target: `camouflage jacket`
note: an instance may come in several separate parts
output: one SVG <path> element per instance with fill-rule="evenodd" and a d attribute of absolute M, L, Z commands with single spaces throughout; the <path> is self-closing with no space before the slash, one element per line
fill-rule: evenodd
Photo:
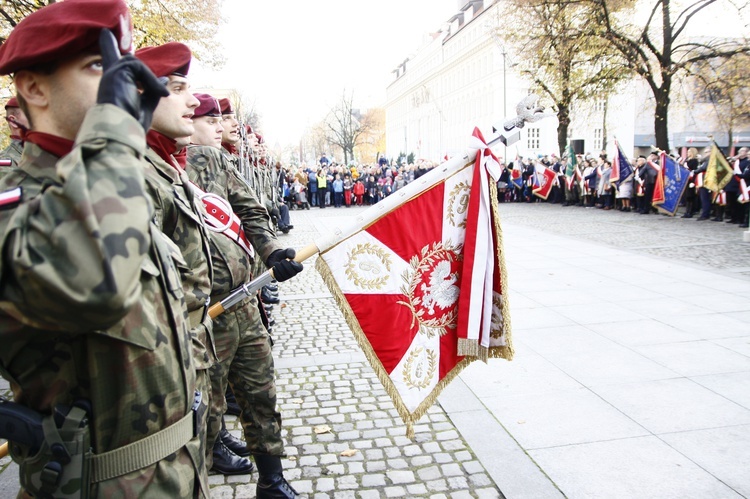
<path fill-rule="evenodd" d="M 146 159 L 151 166 L 146 172 L 146 188 L 154 202 L 154 222 L 174 244 L 173 251 L 181 256 L 178 266 L 186 299 L 188 312 L 191 316 L 191 322 L 194 344 L 194 352 L 198 369 L 206 369 L 215 361 L 215 353 L 211 331 L 210 319 L 200 320 L 201 312 L 205 310 L 209 301 L 213 277 L 207 231 L 204 226 L 202 214 L 203 210 L 202 204 L 195 198 L 195 191 L 185 172 L 165 162 L 150 148 L 146 154 Z M 200 318 L 195 319 L 196 313 Z"/>
<path fill-rule="evenodd" d="M 219 149 L 205 146 L 189 146 L 188 151 L 187 170 L 190 180 L 207 193 L 217 194 L 229 202 L 235 214 L 240 218 L 245 235 L 255 250 L 258 257 L 263 263 L 273 251 L 284 248 L 278 242 L 271 228 L 269 214 L 235 168 L 227 162 Z M 250 279 L 252 262 L 246 252 L 236 243 L 221 233 L 210 232 L 214 278 L 212 292 L 214 296 L 224 294 L 245 283 Z"/>
<path fill-rule="evenodd" d="M 4 150 L 0 151 L 0 161 L 6 162 L 10 159 L 10 165 L 0 164 L 0 178 L 10 172 L 11 168 L 17 167 L 20 161 L 23 149 L 23 145 L 19 140 L 11 139 L 11 143 Z"/>
<path fill-rule="evenodd" d="M 0 370 L 10 381 L 16 402 L 47 415 L 57 404 L 69 405 L 84 398 L 91 403 L 91 440 L 94 453 L 106 452 L 143 439 L 175 423 L 191 412 L 196 384 L 183 295 L 176 269 L 163 237 L 151 223 L 151 204 L 144 189 L 144 133 L 136 120 L 112 105 L 97 105 L 88 112 L 71 153 L 60 160 L 32 143 L 26 143 L 20 165 L 0 181 L 0 191 L 20 186 L 24 195 L 20 204 L 0 211 L 3 259 L 0 268 Z M 92 486 L 92 496 L 189 496 L 202 464 L 199 439 L 195 438 L 174 455 L 146 468 Z M 21 474 L 36 473 L 35 463 L 22 460 Z"/>

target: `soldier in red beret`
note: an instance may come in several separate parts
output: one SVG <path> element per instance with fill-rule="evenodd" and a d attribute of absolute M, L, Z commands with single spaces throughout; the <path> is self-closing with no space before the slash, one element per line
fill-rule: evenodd
<path fill-rule="evenodd" d="M 298 495 L 283 477 L 281 458 L 285 452 L 281 432 L 281 416 L 277 408 L 274 362 L 269 334 L 262 321 L 257 298 L 251 296 L 214 319 L 214 336 L 218 361 L 211 369 L 212 401 L 209 418 L 208 445 L 226 446 L 240 455 L 253 455 L 260 474 L 256 489 L 258 499 L 293 498 Z M 292 277 L 302 270 L 302 264 L 289 260 L 295 256 L 295 250 L 282 246 L 271 227 L 269 213 L 259 200 L 256 193 L 227 160 L 211 135 L 197 132 L 188 148 L 187 172 L 194 185 L 203 190 L 201 197 L 210 213 L 207 222 L 213 229 L 210 235 L 215 273 L 211 298 L 212 303 L 218 303 L 233 290 L 251 281 L 254 267 L 273 267 L 276 280 L 283 281 Z M 223 419 L 225 409 L 224 397 L 229 382 L 241 409 L 240 417 L 248 445 L 234 438 L 226 429 Z M 202 104 L 195 113 L 208 115 L 201 118 L 194 117 L 196 132 L 205 125 L 208 131 L 215 130 L 202 122 L 221 110 L 215 109 L 211 95 L 195 94 Z"/>
<path fill-rule="evenodd" d="M 209 94 L 193 94 L 199 100 L 200 104 L 196 109 L 193 118 L 193 123 L 195 131 L 191 138 L 191 143 L 196 144 L 220 148 L 223 138 L 224 129 L 220 105 L 218 100 Z"/>
<path fill-rule="evenodd" d="M 131 38 L 129 10 L 123 0 L 66 0 L 38 10 L 20 22 L 0 48 L 0 74 L 13 74 L 18 101 L 30 124 L 19 165 L 0 181 L 0 252 L 0 300 L 4 305 L 0 314 L 0 373 L 12 383 L 15 403 L 1 404 L 5 422 L 22 413 L 25 421 L 38 421 L 24 430 L 1 436 L 12 441 L 11 454 L 19 464 L 21 497 L 208 497 L 207 481 L 199 432 L 195 431 L 196 414 L 205 408 L 196 392 L 196 377 L 182 291 L 174 285 L 178 276 L 169 241 L 152 225 L 152 200 L 144 187 L 145 130 L 149 128 L 154 108 L 167 91 L 145 65 L 129 54 Z"/>
<path fill-rule="evenodd" d="M 146 157 L 151 166 L 146 173 L 146 184 L 158 200 L 155 204 L 156 218 L 162 231 L 176 243 L 186 264 L 180 269 L 194 341 L 194 354 L 198 370 L 198 381 L 203 393 L 210 393 L 210 379 L 209 370 L 216 361 L 215 343 L 212 334 L 212 325 L 207 313 L 213 278 L 208 235 L 204 225 L 205 209 L 185 172 L 186 147 L 195 131 L 194 116 L 201 103 L 190 91 L 188 76 L 191 59 L 190 48 L 180 43 L 171 42 L 161 46 L 139 49 L 136 54 L 166 85 L 170 93 L 168 97 L 162 99 L 155 111 L 151 129 L 147 135 L 148 151 Z M 205 448 L 207 467 L 214 472 L 233 475 L 252 473 L 253 465 L 249 459 L 237 455 L 218 440 L 219 445 Z M 210 430 L 204 436 L 204 446 L 208 436 L 216 434 L 220 429 L 206 427 L 207 420 L 203 419 L 202 430 Z"/>
<path fill-rule="evenodd" d="M 10 134 L 10 144 L 2 151 L 0 151 L 0 178 L 10 171 L 10 168 L 17 166 L 20 160 L 23 148 L 23 142 L 22 135 L 29 129 L 28 121 L 25 114 L 20 108 L 16 97 L 12 97 L 5 103 L 5 118 L 9 128 Z"/>

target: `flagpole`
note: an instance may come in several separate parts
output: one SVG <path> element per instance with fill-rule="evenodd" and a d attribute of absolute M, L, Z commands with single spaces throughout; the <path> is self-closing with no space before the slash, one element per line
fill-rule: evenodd
<path fill-rule="evenodd" d="M 368 227 L 379 219 L 435 186 L 448 176 L 460 170 L 469 162 L 475 160 L 478 151 L 487 149 L 502 143 L 508 146 L 515 144 L 520 138 L 520 130 L 528 122 L 534 122 L 552 115 L 544 113 L 544 108 L 536 105 L 539 98 L 532 94 L 525 97 L 517 107 L 518 116 L 493 126 L 493 132 L 499 131 L 498 135 L 487 143 L 473 136 L 472 137 L 466 154 L 452 158 L 387 197 L 358 215 L 352 223 L 343 227 L 335 227 L 332 233 L 324 235 L 297 251 L 294 261 L 301 263 L 315 255 L 331 248 Z M 254 296 L 260 285 L 273 280 L 273 271 L 269 269 L 252 281 L 231 291 L 229 297 L 209 307 L 208 314 L 212 319 L 220 315 L 230 307 L 250 296 Z"/>

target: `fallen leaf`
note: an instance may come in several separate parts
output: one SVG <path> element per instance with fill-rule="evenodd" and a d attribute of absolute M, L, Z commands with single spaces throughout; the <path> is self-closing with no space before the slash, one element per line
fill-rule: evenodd
<path fill-rule="evenodd" d="M 527 422 L 524 420 L 520 420 L 516 423 L 520 424 L 524 424 Z"/>
<path fill-rule="evenodd" d="M 304 402 L 303 399 L 299 398 L 292 398 L 294 399 L 289 399 L 289 403 L 300 404 L 301 404 Z"/>
<path fill-rule="evenodd" d="M 341 452 L 340 455 L 346 457 L 350 457 L 358 453 L 358 450 L 354 449 L 348 449 Z"/>
<path fill-rule="evenodd" d="M 287 307 L 287 303 L 286 302 L 282 302 L 280 305 L 280 308 L 284 308 Z"/>
<path fill-rule="evenodd" d="M 287 459 L 290 461 L 296 461 L 297 459 L 297 457 L 295 456 L 287 456 Z"/>
<path fill-rule="evenodd" d="M 320 434 L 327 433 L 331 432 L 331 428 L 327 425 L 320 425 L 322 426 L 317 426 L 313 428 L 313 429 L 316 434 Z"/>

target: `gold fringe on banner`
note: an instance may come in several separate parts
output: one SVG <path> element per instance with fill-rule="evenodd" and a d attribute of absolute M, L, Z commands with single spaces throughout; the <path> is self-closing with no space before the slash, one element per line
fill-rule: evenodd
<path fill-rule="evenodd" d="M 505 261 L 504 252 L 503 234 L 500 223 L 499 204 L 497 200 L 497 188 L 494 182 L 490 180 L 490 193 L 493 201 L 491 204 L 492 208 L 494 229 L 497 235 L 496 246 L 498 261 L 500 268 L 500 274 L 502 291 L 502 307 L 503 327 L 501 333 L 505 341 L 505 345 L 490 347 L 489 358 L 502 358 L 509 361 L 513 359 L 514 353 L 512 342 L 512 332 L 509 302 L 509 292 L 507 266 Z"/>
<path fill-rule="evenodd" d="M 473 359 L 466 358 L 459 362 L 443 379 L 438 382 L 431 392 L 414 411 L 410 412 L 403 402 L 389 375 L 378 358 L 344 295 L 334 278 L 330 268 L 323 258 L 319 257 L 316 263 L 316 269 L 320 274 L 340 308 L 348 325 L 352 331 L 359 345 L 384 388 L 386 392 L 392 400 L 397 411 L 406 425 L 407 437 L 413 440 L 414 434 L 413 426 L 437 400 L 437 398 L 442 391 Z"/>

